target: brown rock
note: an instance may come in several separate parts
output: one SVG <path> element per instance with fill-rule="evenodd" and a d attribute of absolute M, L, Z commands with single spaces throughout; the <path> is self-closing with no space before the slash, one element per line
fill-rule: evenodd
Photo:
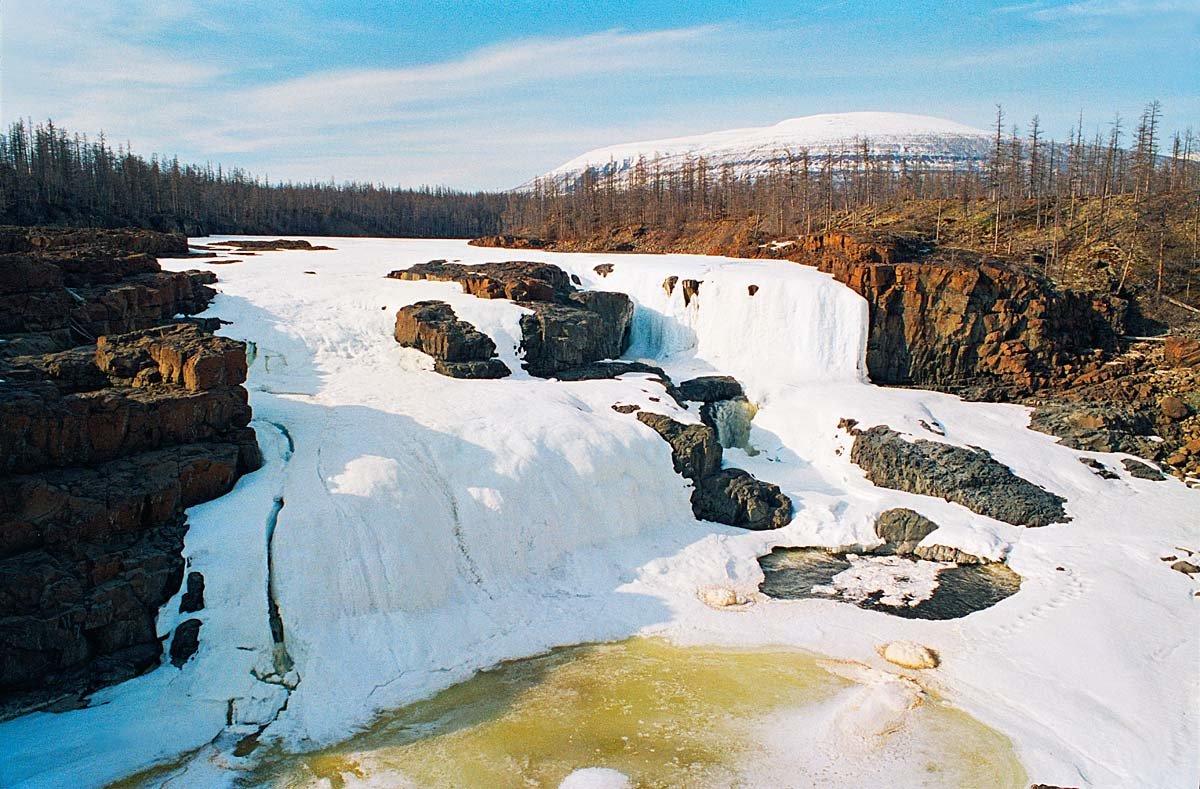
<path fill-rule="evenodd" d="M 1169 395 L 1162 398 L 1159 402 L 1159 409 L 1165 417 L 1174 421 L 1178 421 L 1186 418 L 1189 414 L 1189 410 L 1186 404 L 1177 397 Z"/>
<path fill-rule="evenodd" d="M 402 308 L 397 312 L 394 333 L 396 341 L 406 347 L 414 348 L 435 357 L 435 371 L 451 377 L 466 378 L 501 378 L 511 373 L 503 362 L 496 358 L 496 347 L 492 340 L 469 323 L 458 319 L 449 304 L 439 301 L 423 301 Z"/>
<path fill-rule="evenodd" d="M 1164 358 L 1167 364 L 1178 367 L 1200 367 L 1200 340 L 1175 335 L 1171 335 L 1165 339 L 1163 348 Z"/>

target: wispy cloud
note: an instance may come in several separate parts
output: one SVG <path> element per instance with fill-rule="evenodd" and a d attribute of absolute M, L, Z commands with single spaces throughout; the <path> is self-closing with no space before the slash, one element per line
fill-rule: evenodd
<path fill-rule="evenodd" d="M 1023 15 L 1042 21 L 1099 20 L 1126 17 L 1148 17 L 1162 15 L 1200 15 L 1200 4 L 1194 0 L 1075 0 L 1063 3 L 1048 2 L 1044 0 L 1040 2 L 1020 3 L 998 7 L 994 13 Z"/>

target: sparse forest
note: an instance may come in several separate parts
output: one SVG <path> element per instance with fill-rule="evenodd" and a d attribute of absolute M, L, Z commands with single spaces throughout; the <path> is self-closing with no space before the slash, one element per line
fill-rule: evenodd
<path fill-rule="evenodd" d="M 640 159 L 620 174 L 615 166 L 590 169 L 571 184 L 549 179 L 536 181 L 531 194 L 511 196 L 505 216 L 506 232 L 552 240 L 562 248 L 597 248 L 609 237 L 630 238 L 629 230 L 666 232 L 682 240 L 673 249 L 717 252 L 721 244 L 704 249 L 686 241 L 704 233 L 698 229 L 720 223 L 733 226 L 743 241 L 765 241 L 830 230 L 920 232 L 940 245 L 1023 259 L 1053 279 L 1072 286 L 1118 290 L 1134 284 L 1194 304 L 1200 296 L 1200 138 L 1191 129 L 1163 138 L 1160 103 L 1149 103 L 1131 132 L 1119 116 L 1110 123 L 1107 133 L 1085 136 L 1082 116 L 1065 143 L 1047 138 L 1036 115 L 1025 127 L 1007 126 L 1004 111 L 997 106 L 993 152 L 986 164 L 961 170 L 937 169 L 872 153 L 870 140 L 859 140 L 853 155 L 838 159 L 804 150 L 782 152 L 767 175 L 752 180 L 737 177 L 730 166 L 715 167 L 699 157 L 675 172 L 664 172 L 655 161 Z"/>
<path fill-rule="evenodd" d="M 1082 116 L 1065 142 L 1047 138 L 1038 117 L 1014 126 L 997 106 L 990 160 L 964 169 L 945 169 L 874 153 L 869 139 L 858 140 L 851 154 L 837 158 L 802 149 L 781 151 L 766 175 L 750 178 L 699 157 L 672 171 L 655 160 L 640 159 L 623 169 L 614 164 L 588 170 L 575 180 L 538 179 L 529 190 L 505 193 L 471 193 L 435 188 L 403 189 L 353 183 L 269 184 L 238 169 L 187 164 L 154 156 L 149 160 L 123 147 L 112 148 L 102 136 L 91 141 L 48 123 L 15 123 L 0 141 L 0 222 L 18 224 L 137 226 L 199 234 L 232 233 L 462 237 L 496 234 L 536 236 L 566 248 L 605 248 L 605 241 L 634 230 L 683 239 L 678 249 L 713 225 L 736 226 L 743 239 L 766 241 L 827 230 L 919 232 L 943 247 L 1018 258 L 1068 286 L 1112 290 L 1136 287 L 1195 305 L 1200 299 L 1200 138 L 1192 130 L 1166 135 L 1162 128 L 1162 110 L 1158 101 L 1148 104 L 1132 127 L 1117 116 L 1104 131 L 1087 137 Z"/>
<path fill-rule="evenodd" d="M 178 158 L 143 157 L 122 146 L 111 147 L 103 135 L 92 141 L 49 123 L 35 125 L 18 121 L 0 139 L 0 224 L 118 227 L 131 226 L 201 235 L 225 233 L 424 237 L 468 237 L 498 231 L 506 198 L 497 194 L 460 192 L 437 188 L 389 188 L 369 184 L 295 183 L 269 184 L 238 169 L 179 163 Z"/>

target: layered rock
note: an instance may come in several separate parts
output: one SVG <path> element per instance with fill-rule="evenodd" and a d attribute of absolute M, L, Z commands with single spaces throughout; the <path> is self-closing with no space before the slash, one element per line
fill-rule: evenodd
<path fill-rule="evenodd" d="M 781 528 L 791 522 L 792 504 L 776 485 L 760 481 L 742 469 L 730 468 L 722 469 L 722 447 L 713 428 L 704 424 L 683 424 L 663 415 L 638 410 L 636 418 L 657 432 L 671 447 L 674 470 L 694 483 L 691 501 L 693 512 L 697 518 L 754 530 Z"/>
<path fill-rule="evenodd" d="M 81 342 L 94 342 L 97 336 L 132 331 L 169 320 L 179 314 L 202 312 L 215 293 L 208 285 L 216 280 L 210 272 L 163 272 L 147 249 L 160 254 L 187 254 L 186 238 L 177 234 L 155 234 L 148 231 L 57 231 L 17 228 L 0 228 L 0 340 L 0 356 L 59 351 Z"/>
<path fill-rule="evenodd" d="M 390 278 L 405 280 L 457 281 L 466 293 L 482 298 L 512 300 L 531 311 L 520 319 L 526 368 L 533 375 L 549 377 L 565 370 L 620 355 L 628 345 L 630 324 L 634 308 L 632 301 L 624 294 L 599 291 L 577 291 L 566 272 L 550 264 L 531 262 L 501 262 L 470 266 L 437 260 L 389 273 Z"/>
<path fill-rule="evenodd" d="M 184 569 L 181 554 L 186 527 L 184 509 L 226 493 L 238 477 L 260 464 L 245 388 L 246 362 L 244 344 L 205 332 L 205 322 L 157 325 L 177 314 L 202 310 L 212 296 L 211 275 L 162 273 L 154 259 L 140 251 L 186 253 L 186 238 L 143 231 L 3 231 L 0 236 L 0 298 L 20 292 L 35 309 L 6 317 L 9 335 L 0 349 L 0 717 L 132 676 L 157 664 L 162 651 L 154 623 L 159 608 L 180 586 Z M 101 334 L 92 344 L 70 347 L 93 330 Z M 42 308 L 55 303 L 68 305 L 60 316 Z"/>
<path fill-rule="evenodd" d="M 1018 476 L 983 449 L 969 449 L 922 439 L 910 440 L 886 426 L 876 426 L 866 430 L 859 430 L 851 424 L 849 429 L 854 437 L 850 459 L 864 470 L 868 479 L 876 485 L 917 494 L 935 496 L 960 504 L 977 513 L 1016 525 L 1041 526 L 1069 520 L 1063 508 L 1065 499 Z"/>
<path fill-rule="evenodd" d="M 414 348 L 435 358 L 435 371 L 451 377 L 480 379 L 485 378 L 493 379 L 507 376 L 512 373 L 503 362 L 496 357 L 496 347 L 494 342 L 468 322 L 458 319 L 450 305 L 440 301 L 423 301 L 401 308 L 396 315 L 394 337 L 402 346 Z"/>
<path fill-rule="evenodd" d="M 1044 385 L 1068 370 L 1094 363 L 1115 346 L 1124 323 L 1126 304 L 1120 300 L 1061 290 L 996 260 L 963 255 L 963 260 L 914 260 L 923 250 L 918 242 L 900 237 L 867 238 L 831 233 L 799 239 L 798 253 L 789 248 L 787 258 L 814 265 L 862 295 L 870 305 L 867 364 L 872 381 L 883 384 L 913 384 L 936 388 L 952 388 L 974 383 L 1002 389 L 1025 391 Z"/>

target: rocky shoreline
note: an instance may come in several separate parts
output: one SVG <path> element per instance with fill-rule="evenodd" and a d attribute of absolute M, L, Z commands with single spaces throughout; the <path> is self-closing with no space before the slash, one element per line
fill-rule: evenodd
<path fill-rule="evenodd" d="M 0 448 L 0 719 L 53 704 L 76 704 L 82 694 L 136 675 L 157 665 L 164 648 L 155 628 L 159 608 L 180 588 L 184 575 L 185 508 L 226 494 L 238 478 L 261 464 L 245 388 L 245 344 L 211 334 L 216 322 L 180 318 L 204 310 L 215 294 L 211 272 L 163 272 L 154 255 L 188 256 L 187 239 L 178 234 L 131 231 L 0 229 Z M 202 579 L 189 579 L 189 590 L 202 588 Z"/>

